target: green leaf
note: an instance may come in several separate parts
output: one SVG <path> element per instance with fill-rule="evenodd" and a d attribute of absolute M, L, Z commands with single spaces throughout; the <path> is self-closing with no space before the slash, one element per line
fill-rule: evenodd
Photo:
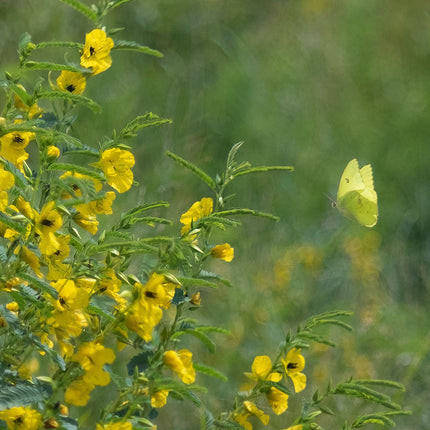
<path fill-rule="evenodd" d="M 334 394 L 339 394 L 351 396 L 364 399 L 370 401 L 380 404 L 390 409 L 397 410 L 401 410 L 401 406 L 391 400 L 389 396 L 378 392 L 362 385 L 351 382 L 345 382 L 337 385 L 334 390 Z"/>
<path fill-rule="evenodd" d="M 372 379 L 370 380 L 366 379 L 362 379 L 358 380 L 354 379 L 354 383 L 358 384 L 369 385 L 376 385 L 378 386 L 391 388 L 399 390 L 403 392 L 405 391 L 405 387 L 401 384 L 393 381 L 387 380 L 380 380 Z"/>
<path fill-rule="evenodd" d="M 4 212 L 0 212 L 0 222 L 1 222 L 10 228 L 22 234 L 24 234 L 26 229 L 24 224 L 16 222 L 6 214 Z"/>
<path fill-rule="evenodd" d="M 217 212 L 216 211 L 216 216 L 223 217 L 239 215 L 249 215 L 266 218 L 270 219 L 277 222 L 281 219 L 280 218 L 274 215 L 267 213 L 254 210 L 250 209 L 242 208 L 244 209 L 235 209 Z"/>
<path fill-rule="evenodd" d="M 159 57 L 159 58 L 163 57 L 163 54 L 157 50 L 139 44 L 133 41 L 118 40 L 114 40 L 114 46 L 111 50 L 125 50 L 138 52 L 149 55 Z"/>
<path fill-rule="evenodd" d="M 43 400 L 43 394 L 33 385 L 23 383 L 12 386 L 0 387 L 0 410 L 8 409 L 14 407 L 32 404 Z"/>
<path fill-rule="evenodd" d="M 226 228 L 223 226 L 227 225 L 232 227 L 236 227 L 241 225 L 241 222 L 236 220 L 231 219 L 220 216 L 218 216 L 219 212 L 215 213 L 215 214 L 203 217 L 197 220 L 192 222 L 192 226 L 195 228 L 199 226 L 199 225 L 212 224 L 218 227 L 219 228 L 224 230 Z"/>
<path fill-rule="evenodd" d="M 96 23 L 97 23 L 98 19 L 96 12 L 95 12 L 85 4 L 78 0 L 60 0 L 72 7 L 84 15 L 88 18 Z"/>
<path fill-rule="evenodd" d="M 329 415 L 334 415 L 332 416 L 336 415 L 329 407 L 321 405 L 317 405 L 317 406 L 321 412 L 322 412 Z"/>
<path fill-rule="evenodd" d="M 198 278 L 180 277 L 178 277 L 179 282 L 185 287 L 190 287 L 192 286 L 203 287 L 218 288 L 218 285 L 216 283 L 202 279 Z"/>
<path fill-rule="evenodd" d="M 364 426 L 367 424 L 378 424 L 378 425 L 394 427 L 395 425 L 394 421 L 390 419 L 384 415 L 380 413 L 373 413 L 365 415 L 364 415 L 356 419 L 352 425 L 352 428 L 359 428 Z"/>
<path fill-rule="evenodd" d="M 154 209 L 162 207 L 169 207 L 169 203 L 164 201 L 159 201 L 161 202 L 147 203 L 149 204 L 140 205 L 132 209 L 126 213 L 123 217 L 124 219 L 126 216 L 133 215 L 137 215 L 137 214 L 145 211 Z"/>
<path fill-rule="evenodd" d="M 231 335 L 231 331 L 228 330 L 223 328 L 212 326 L 199 326 L 195 328 L 197 331 L 206 332 L 211 332 L 218 333 L 226 335 Z"/>
<path fill-rule="evenodd" d="M 337 347 L 337 344 L 322 336 L 311 332 L 305 331 L 300 331 L 297 335 L 298 339 L 303 338 L 309 340 L 311 340 L 317 343 L 325 344 L 332 347 Z"/>
<path fill-rule="evenodd" d="M 54 170 L 67 171 L 76 172 L 87 176 L 98 180 L 102 182 L 105 182 L 105 177 L 92 170 L 85 167 L 79 166 L 74 164 L 64 163 L 52 163 L 48 168 L 48 170 Z"/>
<path fill-rule="evenodd" d="M 37 94 L 37 99 L 50 99 L 54 98 L 54 99 L 58 98 L 82 104 L 97 113 L 101 112 L 101 106 L 89 98 L 84 96 L 70 93 L 70 92 L 57 91 L 49 91 L 41 92 Z"/>
<path fill-rule="evenodd" d="M 14 84 L 15 83 L 8 83 L 8 88 L 12 91 L 28 106 L 32 105 L 33 103 L 33 97 L 27 93 L 24 89 L 19 86 Z"/>
<path fill-rule="evenodd" d="M 111 0 L 108 4 L 108 9 L 111 10 L 125 3 L 127 3 L 134 0 Z"/>
<path fill-rule="evenodd" d="M 199 275 L 201 277 L 199 278 L 208 279 L 213 279 L 229 287 L 232 287 L 232 285 L 230 281 L 214 273 L 208 271 L 202 270 Z"/>
<path fill-rule="evenodd" d="M 209 352 L 214 353 L 215 353 L 216 347 L 216 346 L 215 342 L 211 339 L 204 333 L 200 331 L 193 329 L 187 329 L 186 328 L 185 333 L 189 334 L 195 337 L 201 341 L 207 348 Z"/>
<path fill-rule="evenodd" d="M 80 66 L 74 66 L 63 64 L 54 63 L 48 62 L 42 62 L 28 61 L 23 64 L 24 68 L 31 71 L 36 70 L 59 71 L 67 71 L 84 74 L 89 74 L 92 72 L 88 69 L 84 68 Z"/>
<path fill-rule="evenodd" d="M 238 423 L 234 421 L 216 419 L 214 422 L 215 427 L 222 428 L 230 429 L 234 429 L 243 430 L 243 427 Z"/>
<path fill-rule="evenodd" d="M 202 170 L 193 164 L 189 162 L 177 155 L 167 150 L 166 155 L 168 156 L 178 163 L 179 164 L 187 168 L 193 172 L 195 174 L 213 190 L 215 190 L 216 186 L 215 181 L 207 174 Z"/>
<path fill-rule="evenodd" d="M 236 177 L 248 174 L 264 172 L 275 171 L 294 171 L 294 167 L 290 166 L 261 166 L 257 167 L 252 167 L 248 168 L 245 170 L 239 170 L 234 173 L 233 176 Z"/>
<path fill-rule="evenodd" d="M 150 225 L 159 224 L 172 225 L 173 223 L 172 221 L 167 219 L 155 217 L 151 217 L 147 216 L 149 217 L 129 218 L 128 220 L 128 224 L 126 225 L 132 225 L 140 223 L 142 223 Z"/>
<path fill-rule="evenodd" d="M 46 293 L 55 299 L 58 299 L 58 291 L 45 281 L 38 278 L 27 273 L 21 273 L 19 277 L 26 281 L 31 285 L 29 286 L 35 287 L 42 291 Z"/>
<path fill-rule="evenodd" d="M 90 314 L 96 315 L 100 316 L 104 318 L 110 322 L 115 322 L 116 320 L 116 318 L 112 315 L 104 310 L 97 306 L 91 304 L 87 306 L 86 311 Z"/>
<path fill-rule="evenodd" d="M 44 41 L 46 42 L 41 42 L 35 45 L 35 49 L 39 49 L 50 48 L 54 47 L 55 48 L 59 47 L 60 48 L 66 48 L 81 49 L 85 48 L 83 43 L 67 41 Z"/>
<path fill-rule="evenodd" d="M 29 44 L 32 42 L 32 38 L 30 34 L 26 32 L 24 32 L 21 36 L 19 40 L 18 46 L 18 50 L 20 53 L 24 53 L 23 52 L 28 45 Z"/>
<path fill-rule="evenodd" d="M 151 112 L 137 117 L 126 125 L 120 132 L 120 137 L 125 138 L 135 136 L 138 131 L 144 128 L 152 126 L 157 126 L 165 124 L 169 124 L 173 122 L 169 119 L 161 118 Z"/>
<path fill-rule="evenodd" d="M 215 377 L 224 381 L 228 381 L 228 378 L 223 374 L 216 369 L 213 369 L 215 368 L 209 366 L 196 363 L 192 363 L 196 371 L 210 376 Z"/>

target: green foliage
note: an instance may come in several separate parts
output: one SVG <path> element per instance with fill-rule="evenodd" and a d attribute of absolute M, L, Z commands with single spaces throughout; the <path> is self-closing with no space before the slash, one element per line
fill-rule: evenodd
<path fill-rule="evenodd" d="M 152 428 L 166 401 L 184 401 L 201 411 L 201 428 L 251 428 L 247 418 L 257 417 L 266 425 L 269 419 L 267 403 L 276 415 L 281 415 L 292 404 L 289 411 L 304 428 L 318 429 L 322 413 L 332 420 L 332 428 L 345 420 L 343 408 L 336 408 L 337 397 L 351 397 L 372 407 L 386 407 L 387 411 L 363 413 L 357 418 L 346 408 L 347 422 L 343 428 L 359 428 L 368 424 L 393 425 L 395 417 L 408 413 L 383 390 L 404 391 L 403 385 L 380 379 L 350 379 L 329 387 L 322 396 L 317 390 L 310 400 L 307 376 L 312 370 L 313 343 L 336 347 L 331 328 L 351 331 L 352 326 L 342 320 L 351 312 L 331 311 L 316 315 L 285 336 L 274 359 L 266 355 L 257 355 L 247 375 L 250 387 L 230 396 L 229 406 L 216 413 L 210 411 L 210 382 L 207 387 L 194 382 L 202 374 L 224 383 L 229 379 L 222 370 L 224 353 L 217 336 L 231 337 L 231 331 L 203 321 L 215 310 L 224 318 L 228 299 L 216 304 L 217 294 L 225 294 L 223 286 L 229 286 L 233 302 L 247 301 L 252 292 L 241 293 L 235 284 L 211 271 L 218 261 L 231 262 L 235 250 L 227 243 L 216 245 L 229 229 L 242 225 L 235 217 L 248 216 L 279 222 L 279 217 L 265 211 L 233 206 L 225 191 L 238 177 L 255 173 L 292 172 L 294 167 L 278 165 L 253 167 L 249 161 L 236 161 L 243 142 L 232 145 L 221 173 L 211 176 L 202 168 L 169 150 L 165 154 L 180 166 L 186 168 L 211 189 L 213 196 L 197 201 L 181 217 L 178 211 L 163 217 L 157 212 L 171 207 L 166 201 L 144 203 L 134 198 L 133 207 L 118 211 L 112 207 L 115 198 L 129 190 L 135 183 L 132 169 L 137 163 L 126 140 L 172 121 L 149 112 L 138 116 L 107 138 L 101 138 L 93 148 L 85 132 L 85 143 L 72 135 L 76 130 L 80 104 L 100 114 L 100 106 L 90 97 L 75 93 L 77 87 L 72 83 L 62 90 L 57 82 L 38 80 L 29 93 L 21 83 L 28 85 L 26 71 L 72 72 L 90 83 L 110 66 L 110 44 L 103 39 L 121 31 L 118 27 L 104 33 L 106 15 L 128 0 L 101 1 L 91 7 L 78 0 L 61 0 L 95 23 L 98 31 L 89 47 L 77 42 L 33 42 L 28 32 L 22 36 L 18 46 L 19 68 L 13 73 L 7 73 L 2 85 L 6 98 L 0 120 L 2 193 L 0 217 L 0 378 L 0 419 L 6 420 L 11 408 L 29 405 L 46 429 L 55 426 L 66 429 L 115 428 L 119 422 L 126 429 Z M 48 61 L 28 61 L 31 52 L 47 48 L 60 48 L 75 54 L 88 50 L 92 65 L 88 68 Z M 160 57 L 161 53 L 138 43 L 114 39 L 112 50 L 129 50 Z M 95 389 L 100 390 L 99 409 L 88 403 Z M 62 402 L 73 406 L 70 419 L 58 410 Z M 35 372 L 26 368 L 34 358 L 41 365 Z M 244 320 L 247 336 L 251 338 L 254 328 Z M 265 295 L 262 289 L 256 296 L 260 309 Z M 238 322 L 242 313 L 239 305 L 233 314 Z M 253 310 L 257 321 L 260 310 L 256 306 Z M 25 412 L 23 416 L 13 422 L 25 422 Z M 200 364 L 200 358 L 212 364 Z M 252 272 L 248 267 L 243 277 Z"/>

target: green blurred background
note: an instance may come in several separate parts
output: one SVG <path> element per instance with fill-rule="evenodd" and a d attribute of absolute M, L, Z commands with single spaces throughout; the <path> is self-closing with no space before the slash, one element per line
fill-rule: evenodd
<path fill-rule="evenodd" d="M 429 272 L 430 98 L 430 3 L 425 0 L 396 1 L 388 0 L 256 0 L 139 0 L 120 7 L 106 19 L 107 29 L 126 27 L 118 38 L 136 41 L 164 52 L 163 59 L 127 52 L 113 52 L 113 66 L 99 78 L 90 79 L 86 93 L 104 107 L 100 116 L 82 108 L 74 133 L 91 146 L 138 115 L 150 111 L 173 120 L 173 125 L 143 132 L 133 143 L 137 159 L 135 174 L 139 186 L 119 200 L 124 209 L 141 202 L 167 200 L 172 204 L 167 215 L 176 220 L 195 200 L 211 195 L 207 187 L 163 154 L 168 149 L 199 165 L 211 175 L 222 171 L 229 148 L 237 141 L 245 141 L 238 158 L 256 165 L 284 164 L 295 166 L 295 173 L 272 173 L 240 178 L 229 188 L 236 196 L 232 205 L 272 212 L 282 218 L 278 224 L 261 219 L 244 219 L 242 227 L 218 235 L 219 240 L 231 242 L 236 254 L 233 263 L 214 263 L 212 269 L 231 279 L 235 287 L 202 293 L 205 322 L 216 322 L 232 331 L 230 338 L 216 338 L 222 346 L 214 356 L 193 346 L 198 360 L 217 367 L 231 378 L 227 384 L 201 377 L 200 381 L 211 386 L 212 396 L 203 396 L 213 410 L 228 408 L 255 355 L 274 355 L 287 330 L 314 313 L 341 308 L 354 311 L 352 335 L 332 330 L 340 348 L 331 351 L 313 347 L 306 365 L 311 394 L 316 386 L 324 389 L 330 376 L 335 382 L 349 376 L 394 379 L 407 385 L 407 392 L 396 398 L 411 410 L 414 416 L 397 420 L 399 429 L 430 429 L 430 360 Z M 52 39 L 82 41 L 93 24 L 60 1 L 4 0 L 0 2 L 0 71 L 15 69 L 17 39 L 26 30 L 36 42 Z M 367 229 L 351 223 L 332 208 L 329 197 L 335 198 L 340 175 L 351 158 L 373 165 L 375 187 L 378 193 L 380 217 L 375 229 Z M 199 429 L 198 413 L 188 404 L 183 412 L 188 421 L 174 420 L 176 429 Z M 162 428 L 170 428 L 179 405 L 173 399 L 155 422 Z M 271 420 L 270 428 L 288 428 L 295 416 L 290 412 Z M 35 54 L 33 58 L 63 61 L 64 52 L 48 51 Z M 31 90 L 35 75 L 28 74 L 24 83 Z M 336 407 L 340 414 L 346 406 L 342 403 Z M 328 428 L 335 428 L 333 421 L 327 421 Z"/>

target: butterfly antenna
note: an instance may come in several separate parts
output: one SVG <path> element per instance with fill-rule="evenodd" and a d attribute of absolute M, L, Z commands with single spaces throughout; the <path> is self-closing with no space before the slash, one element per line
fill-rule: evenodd
<path fill-rule="evenodd" d="M 337 203 L 333 198 L 328 195 L 329 194 L 324 193 L 324 194 L 331 202 L 332 207 L 335 208 L 336 208 L 337 204 Z"/>

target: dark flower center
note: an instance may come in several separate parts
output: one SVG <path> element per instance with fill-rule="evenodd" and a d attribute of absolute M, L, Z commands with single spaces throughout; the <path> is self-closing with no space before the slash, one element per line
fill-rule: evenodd
<path fill-rule="evenodd" d="M 298 363 L 294 363 L 290 362 L 289 364 L 288 362 L 287 369 L 293 370 L 297 368 L 298 367 Z"/>
<path fill-rule="evenodd" d="M 76 88 L 75 85 L 71 84 L 69 84 L 66 88 L 66 90 L 72 93 L 74 92 Z"/>
<path fill-rule="evenodd" d="M 13 141 L 16 143 L 21 143 L 25 140 L 23 138 L 18 135 L 15 135 Z"/>
<path fill-rule="evenodd" d="M 151 298 L 156 298 L 156 294 L 154 292 L 146 291 L 145 294 L 146 297 Z"/>
<path fill-rule="evenodd" d="M 42 225 L 50 227 L 51 226 L 55 223 L 54 222 L 50 220 L 45 218 L 45 220 L 44 218 L 41 222 Z"/>
<path fill-rule="evenodd" d="M 90 52 L 90 56 L 92 56 L 95 52 L 95 48 L 94 48 L 91 46 L 89 50 Z"/>

